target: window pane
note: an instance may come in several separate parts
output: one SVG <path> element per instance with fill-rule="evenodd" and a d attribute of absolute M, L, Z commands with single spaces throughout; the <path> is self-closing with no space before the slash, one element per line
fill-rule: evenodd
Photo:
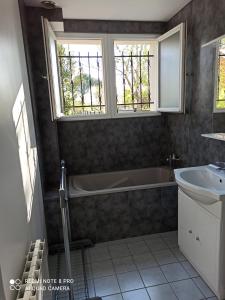
<path fill-rule="evenodd" d="M 103 82 L 102 50 L 101 41 L 100 40 L 72 40 L 70 41 L 58 41 L 57 45 L 60 74 L 61 90 L 62 91 L 63 107 L 64 114 L 68 116 L 77 115 L 82 115 L 105 114 L 105 104 Z"/>
<path fill-rule="evenodd" d="M 176 33 L 166 38 L 160 42 L 159 47 L 159 58 L 160 62 L 159 73 L 159 104 L 160 108 L 166 109 L 173 108 L 180 108 L 181 90 L 180 70 L 181 62 L 181 49 L 180 36 L 180 32 L 176 32 Z"/>
<path fill-rule="evenodd" d="M 225 109 L 225 39 L 223 39 L 222 41 L 221 39 L 221 44 L 219 49 L 218 64 L 218 86 L 216 104 L 216 109 L 220 110 L 221 109 Z"/>
<path fill-rule="evenodd" d="M 155 41 L 114 41 L 114 54 L 116 78 L 117 100 L 117 109 L 118 113 L 129 112 L 143 112 L 154 111 L 156 110 L 157 88 L 157 62 L 156 58 L 157 44 Z"/>

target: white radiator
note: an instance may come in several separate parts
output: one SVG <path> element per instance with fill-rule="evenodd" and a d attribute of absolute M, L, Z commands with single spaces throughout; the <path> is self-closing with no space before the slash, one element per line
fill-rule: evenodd
<path fill-rule="evenodd" d="M 44 297 L 47 293 L 44 288 L 43 281 L 42 279 L 48 277 L 47 250 L 46 252 L 45 241 L 37 240 L 33 243 L 31 243 L 28 254 L 26 258 L 26 261 L 21 284 L 20 289 L 17 296 L 17 300 L 42 300 L 46 297 Z"/>

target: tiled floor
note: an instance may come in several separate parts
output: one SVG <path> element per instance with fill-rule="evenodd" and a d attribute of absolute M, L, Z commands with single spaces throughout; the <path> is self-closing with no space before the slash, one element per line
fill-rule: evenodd
<path fill-rule="evenodd" d="M 217 299 L 195 270 L 178 249 L 177 242 L 177 232 L 169 232 L 167 233 L 149 235 L 108 242 L 95 245 L 95 247 L 88 249 L 86 255 L 87 265 L 86 265 L 89 293 L 89 297 L 101 296 L 103 300 L 194 300 L 209 299 L 213 300 Z M 76 251 L 72 253 L 73 276 L 79 281 L 83 272 L 80 253 Z M 80 287 L 76 294 L 75 300 L 85 299 L 84 293 Z M 60 275 L 63 276 L 64 265 L 63 260 L 60 264 Z"/>

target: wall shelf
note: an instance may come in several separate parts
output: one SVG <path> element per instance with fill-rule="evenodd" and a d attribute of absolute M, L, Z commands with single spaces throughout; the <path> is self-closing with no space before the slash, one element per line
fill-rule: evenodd
<path fill-rule="evenodd" d="M 224 141 L 225 141 L 225 133 L 212 133 L 208 134 L 201 134 L 202 137 L 204 137 L 217 140 Z"/>

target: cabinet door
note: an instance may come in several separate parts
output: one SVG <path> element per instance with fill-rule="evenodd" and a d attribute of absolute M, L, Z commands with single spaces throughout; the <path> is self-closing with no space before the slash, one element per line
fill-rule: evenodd
<path fill-rule="evenodd" d="M 199 272 L 203 274 L 208 282 L 212 284 L 217 291 L 219 268 L 219 254 L 220 232 L 220 220 L 211 214 L 201 207 L 196 205 L 197 218 L 196 221 L 197 222 L 195 230 L 195 239 L 196 259 L 197 259 L 196 263 L 198 267 Z"/>
<path fill-rule="evenodd" d="M 196 213 L 191 199 L 180 190 L 179 189 L 178 196 L 178 242 L 179 246 L 186 257 L 192 262 L 195 260 L 195 254 L 194 243 L 195 239 L 194 232 L 196 225 L 196 217 L 195 213 Z"/>
<path fill-rule="evenodd" d="M 218 291 L 219 276 L 218 278 L 219 270 L 219 256 L 220 234 L 220 220 L 200 206 L 197 202 L 193 200 L 181 191 L 179 191 L 178 198 L 178 241 L 180 248 L 197 270 L 208 283 L 214 291 Z"/>

